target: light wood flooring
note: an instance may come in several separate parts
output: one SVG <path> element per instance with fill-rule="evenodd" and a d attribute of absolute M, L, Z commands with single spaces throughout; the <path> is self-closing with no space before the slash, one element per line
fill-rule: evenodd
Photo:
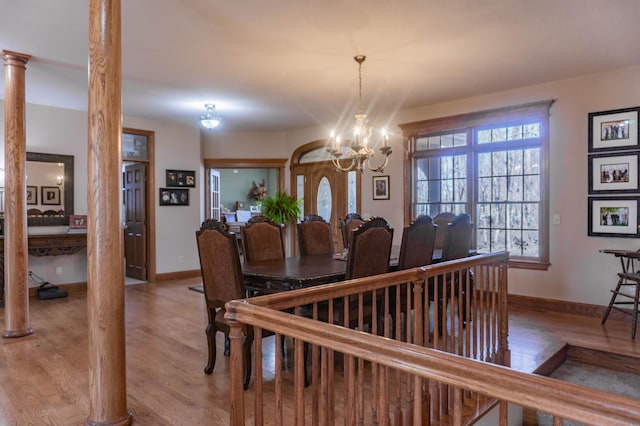
<path fill-rule="evenodd" d="M 201 284 L 199 278 L 179 280 L 126 286 L 126 332 L 128 403 L 136 425 L 227 425 L 229 417 L 228 370 L 229 358 L 222 356 L 222 336 L 218 336 L 218 361 L 212 375 L 208 376 L 202 372 L 207 359 L 205 334 L 206 316 L 202 294 L 189 290 L 188 286 Z M 24 338 L 0 340 L 0 425 L 80 425 L 85 421 L 88 410 L 87 313 L 86 292 L 73 290 L 68 298 L 41 301 L 33 297 L 30 302 L 30 322 L 35 334 Z M 609 320 L 605 326 L 600 326 L 600 319 L 545 312 L 512 310 L 510 317 L 510 341 L 512 367 L 527 372 L 535 371 L 566 344 L 606 352 L 616 352 L 640 360 L 640 343 L 630 340 L 630 321 Z M 4 309 L 0 307 L 0 326 L 4 331 Z M 265 347 L 265 357 L 274 348 Z"/>

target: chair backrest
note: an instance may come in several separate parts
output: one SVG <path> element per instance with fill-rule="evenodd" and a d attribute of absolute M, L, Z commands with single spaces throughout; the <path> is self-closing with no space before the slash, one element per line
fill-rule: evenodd
<path fill-rule="evenodd" d="M 402 270 L 421 266 L 428 265 L 432 262 L 435 238 L 438 226 L 434 225 L 430 216 L 425 215 L 421 215 L 409 226 L 404 228 L 402 238 L 398 263 L 398 269 Z"/>
<path fill-rule="evenodd" d="M 224 304 L 230 300 L 244 298 L 245 294 L 236 236 L 226 231 L 226 225 L 213 219 L 206 219 L 196 233 L 196 237 L 202 276 L 205 297 L 208 307 L 216 309 L 220 308 L 224 309 Z"/>
<path fill-rule="evenodd" d="M 373 217 L 363 222 L 360 226 L 353 231 L 351 242 L 347 257 L 347 266 L 345 278 L 350 279 L 363 277 L 385 273 L 389 271 L 389 262 L 393 238 L 393 230 L 383 218 L 379 217 Z"/>
<path fill-rule="evenodd" d="M 345 216 L 345 218 L 341 221 L 340 225 L 343 241 L 343 247 L 348 248 L 350 244 L 350 239 L 352 235 L 352 231 L 359 226 L 364 222 L 362 216 L 356 213 L 350 213 Z"/>
<path fill-rule="evenodd" d="M 243 252 L 244 260 L 248 262 L 267 260 L 280 259 L 285 257 L 282 227 L 263 215 L 257 215 L 252 217 L 248 220 L 246 225 L 241 228 Z"/>
<path fill-rule="evenodd" d="M 453 221 L 455 217 L 456 217 L 454 213 L 448 212 L 443 212 L 438 214 L 433 218 L 433 222 L 437 227 L 437 229 L 434 246 L 435 249 L 442 249 L 444 245 L 445 238 L 447 230 L 447 225 Z"/>
<path fill-rule="evenodd" d="M 469 215 L 465 213 L 463 213 L 455 217 L 455 219 L 446 227 L 448 228 L 446 234 L 442 254 L 442 260 L 444 261 L 468 257 L 471 246 L 473 223 Z"/>
<path fill-rule="evenodd" d="M 307 215 L 302 222 L 297 225 L 299 247 L 301 255 L 308 255 L 333 254 L 333 243 L 332 238 L 331 225 L 320 216 L 316 215 Z"/>

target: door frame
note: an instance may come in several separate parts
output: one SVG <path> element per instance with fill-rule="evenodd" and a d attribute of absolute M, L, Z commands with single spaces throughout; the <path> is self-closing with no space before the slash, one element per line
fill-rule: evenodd
<path fill-rule="evenodd" d="M 146 203 L 145 213 L 147 225 L 147 260 L 147 282 L 156 282 L 156 230 L 155 221 L 156 223 L 155 211 L 156 199 L 154 190 L 155 186 L 155 132 L 145 130 L 123 127 L 122 133 L 141 135 L 147 137 L 147 160 L 143 160 L 135 158 L 128 158 L 123 156 L 121 160 L 121 169 L 123 162 L 138 162 L 147 164 L 147 178 L 145 195 Z M 122 250 L 124 258 L 124 246 Z M 122 203 L 126 202 L 123 197 Z"/>

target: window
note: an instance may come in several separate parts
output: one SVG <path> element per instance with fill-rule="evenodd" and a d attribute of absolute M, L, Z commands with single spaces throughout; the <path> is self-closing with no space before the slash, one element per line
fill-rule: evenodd
<path fill-rule="evenodd" d="M 552 100 L 400 125 L 409 144 L 407 198 L 411 200 L 404 217 L 408 222 L 423 213 L 433 217 L 442 212 L 469 213 L 474 221 L 474 244 L 479 252 L 510 251 L 511 266 L 544 269 L 548 268 L 548 211 L 547 186 L 548 116 Z"/>

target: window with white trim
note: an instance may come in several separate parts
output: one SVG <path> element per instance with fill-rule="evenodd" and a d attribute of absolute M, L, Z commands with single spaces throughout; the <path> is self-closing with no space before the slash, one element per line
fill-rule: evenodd
<path fill-rule="evenodd" d="M 541 269 L 548 267 L 548 166 L 548 123 L 549 109 L 553 100 L 400 125 L 409 144 L 407 195 L 411 201 L 404 216 L 410 222 L 423 213 L 434 217 L 440 212 L 469 213 L 474 223 L 474 245 L 479 252 L 510 251 L 511 266 Z"/>

